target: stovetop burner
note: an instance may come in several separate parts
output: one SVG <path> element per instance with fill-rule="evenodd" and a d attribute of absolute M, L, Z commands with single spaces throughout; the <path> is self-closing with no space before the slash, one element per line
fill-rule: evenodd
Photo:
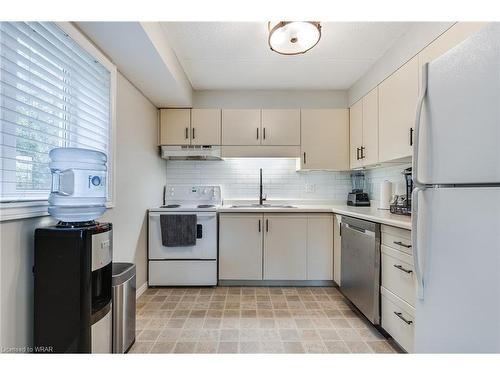
<path fill-rule="evenodd" d="M 160 206 L 163 208 L 179 208 L 180 206 L 180 204 L 167 204 L 169 205 Z"/>
<path fill-rule="evenodd" d="M 211 208 L 216 207 L 212 204 L 200 204 L 202 205 L 198 205 L 197 208 Z"/>

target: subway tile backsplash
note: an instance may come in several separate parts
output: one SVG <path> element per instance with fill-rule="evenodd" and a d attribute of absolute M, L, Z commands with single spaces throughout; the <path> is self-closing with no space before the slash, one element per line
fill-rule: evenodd
<path fill-rule="evenodd" d="M 296 171 L 297 158 L 229 158 L 222 161 L 167 161 L 167 185 L 181 184 L 194 185 L 220 185 L 224 199 L 257 199 L 259 192 L 259 168 L 263 168 L 263 177 L 264 191 L 269 199 L 277 199 L 332 200 L 345 201 L 351 188 L 350 172 L 312 171 Z M 380 182 L 387 179 L 393 182 L 393 189 L 396 189 L 396 183 L 403 184 L 402 170 L 408 166 L 399 166 L 380 168 L 366 171 L 366 181 L 371 200 L 378 200 Z"/>
<path fill-rule="evenodd" d="M 350 172 L 311 171 L 303 172 L 296 171 L 296 165 L 297 159 L 291 158 L 229 158 L 222 161 L 167 161 L 167 184 L 220 185 L 224 199 L 257 199 L 259 192 L 259 168 L 263 168 L 263 177 L 264 191 L 269 199 L 309 199 L 332 200 L 344 200 L 351 187 Z"/>
<path fill-rule="evenodd" d="M 367 190 L 369 194 L 371 200 L 379 200 L 380 192 L 380 184 L 385 180 L 392 181 L 392 194 L 405 194 L 405 181 L 402 172 L 405 168 L 411 167 L 411 163 L 408 164 L 402 164 L 393 166 L 378 168 L 367 170 L 366 173 Z"/>

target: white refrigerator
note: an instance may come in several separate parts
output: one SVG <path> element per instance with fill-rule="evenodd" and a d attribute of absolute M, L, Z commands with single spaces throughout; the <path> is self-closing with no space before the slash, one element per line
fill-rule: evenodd
<path fill-rule="evenodd" d="M 500 353 L 500 24 L 492 23 L 422 69 L 423 87 L 417 109 L 413 163 L 414 188 L 412 203 L 412 234 L 417 293 L 415 324 L 415 353 Z"/>

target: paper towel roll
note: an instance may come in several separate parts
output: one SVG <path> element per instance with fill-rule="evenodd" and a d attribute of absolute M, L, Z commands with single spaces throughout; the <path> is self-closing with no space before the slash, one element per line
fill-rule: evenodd
<path fill-rule="evenodd" d="M 380 183 L 380 188 L 379 207 L 377 208 L 381 209 L 388 210 L 389 208 L 392 192 L 392 182 L 388 181 L 389 180 L 384 180 L 384 181 Z"/>

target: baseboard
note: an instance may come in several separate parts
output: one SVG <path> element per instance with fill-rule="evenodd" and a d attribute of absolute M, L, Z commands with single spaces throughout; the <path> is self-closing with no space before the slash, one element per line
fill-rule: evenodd
<path fill-rule="evenodd" d="M 146 281 L 144 284 L 139 287 L 136 291 L 136 299 L 138 299 L 148 288 L 148 284 Z"/>
<path fill-rule="evenodd" d="M 219 280 L 218 283 L 219 286 L 255 286 L 286 287 L 317 287 L 332 286 L 336 286 L 336 283 L 332 280 Z"/>

